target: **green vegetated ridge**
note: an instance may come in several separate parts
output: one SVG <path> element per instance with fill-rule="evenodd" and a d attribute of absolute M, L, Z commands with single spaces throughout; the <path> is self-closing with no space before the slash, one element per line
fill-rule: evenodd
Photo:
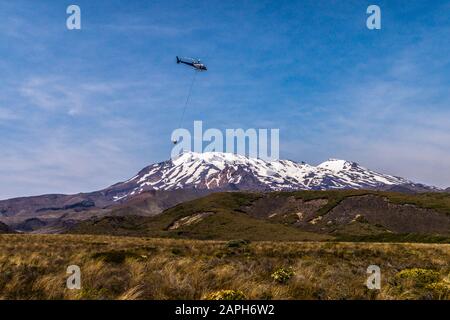
<path fill-rule="evenodd" d="M 243 238 L 251 240 L 293 240 L 300 241 L 333 239 L 329 236 L 302 231 L 294 227 L 259 219 L 250 218 L 240 208 L 249 205 L 261 195 L 254 193 L 239 193 L 229 192 L 213 194 L 200 199 L 190 201 L 176 206 L 167 210 L 155 217 L 130 216 L 114 217 L 107 217 L 97 220 L 83 222 L 68 232 L 73 233 L 96 234 L 111 234 L 123 236 L 140 236 L 163 237 L 225 240 L 230 239 Z M 204 212 L 214 213 L 192 224 L 172 229 L 173 223 L 185 217 Z"/>
<path fill-rule="evenodd" d="M 436 211 L 450 215 L 450 193 L 440 193 L 436 192 L 412 194 L 393 192 L 385 192 L 365 190 L 330 190 L 326 191 L 306 191 L 284 192 L 275 192 L 274 194 L 289 196 L 293 195 L 304 200 L 327 199 L 329 201 L 327 205 L 319 210 L 321 214 L 326 214 L 343 200 L 349 197 L 369 195 L 375 195 L 387 198 L 391 203 L 403 205 L 408 204 L 417 206 L 426 209 L 436 210 Z"/>
<path fill-rule="evenodd" d="M 450 239 L 449 235 L 397 233 L 393 233 L 380 225 L 368 224 L 363 218 L 349 224 L 326 230 L 308 230 L 298 225 L 295 213 L 290 213 L 268 218 L 257 218 L 248 214 L 248 209 L 258 200 L 263 199 L 269 203 L 276 199 L 300 199 L 306 202 L 313 200 L 325 199 L 326 203 L 315 212 L 317 217 L 325 216 L 347 198 L 371 195 L 387 198 L 391 204 L 405 205 L 406 204 L 435 211 L 450 217 L 450 194 L 442 193 L 407 194 L 358 190 L 334 190 L 332 191 L 306 191 L 261 193 L 255 192 L 222 192 L 211 194 L 202 198 L 185 202 L 166 210 L 161 214 L 154 217 L 128 216 L 117 216 L 88 220 L 77 225 L 68 233 L 105 234 L 128 236 L 142 236 L 223 240 L 240 238 L 252 240 L 285 241 L 326 241 L 333 240 L 346 241 L 391 242 L 436 242 L 449 243 Z"/>

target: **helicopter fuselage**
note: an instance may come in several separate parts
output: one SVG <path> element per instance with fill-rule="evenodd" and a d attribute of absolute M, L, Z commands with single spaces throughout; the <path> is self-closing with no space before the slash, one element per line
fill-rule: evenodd
<path fill-rule="evenodd" d="M 188 65 L 193 67 L 197 70 L 202 71 L 206 71 L 207 69 L 206 65 L 202 64 L 204 63 L 197 62 L 195 59 L 193 62 L 189 61 L 184 61 L 177 57 L 177 63 L 180 63 Z"/>
<path fill-rule="evenodd" d="M 207 69 L 205 65 L 200 63 L 193 63 L 192 66 L 198 70 L 202 71 L 206 71 Z"/>

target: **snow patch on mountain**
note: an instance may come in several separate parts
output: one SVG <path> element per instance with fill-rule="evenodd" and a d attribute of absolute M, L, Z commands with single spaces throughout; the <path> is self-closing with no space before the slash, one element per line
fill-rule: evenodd
<path fill-rule="evenodd" d="M 141 170 L 138 175 L 123 183 L 113 186 L 116 191 L 115 199 L 119 200 L 150 190 L 172 190 L 185 188 L 196 189 L 249 190 L 262 191 L 311 190 L 346 189 L 374 189 L 394 185 L 417 185 L 406 179 L 376 172 L 363 167 L 354 162 L 336 159 L 330 159 L 316 166 L 289 160 L 266 161 L 261 159 L 251 158 L 236 154 L 215 152 L 196 153 L 191 151 L 181 154 L 178 158 L 151 165 Z"/>

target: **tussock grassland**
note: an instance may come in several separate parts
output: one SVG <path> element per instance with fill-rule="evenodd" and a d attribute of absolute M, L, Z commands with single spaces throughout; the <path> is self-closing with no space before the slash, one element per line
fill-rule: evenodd
<path fill-rule="evenodd" d="M 16 235 L 0 235 L 0 298 L 5 299 L 195 299 L 228 297 L 252 299 L 450 299 L 450 245 L 444 244 L 297 242 L 206 241 L 79 235 Z M 368 290 L 365 285 L 367 277 L 366 270 L 371 263 L 380 266 L 382 273 L 382 290 Z M 66 290 L 66 268 L 70 265 L 80 265 L 82 290 Z"/>

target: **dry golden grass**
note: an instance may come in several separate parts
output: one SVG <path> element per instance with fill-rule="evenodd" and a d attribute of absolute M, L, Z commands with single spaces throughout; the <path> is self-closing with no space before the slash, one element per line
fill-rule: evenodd
<path fill-rule="evenodd" d="M 0 235 L 0 298 L 5 299 L 200 299 L 220 290 L 237 290 L 242 292 L 247 299 L 449 299 L 448 284 L 450 269 L 450 245 L 444 244 L 335 243 L 331 242 L 254 242 L 249 244 L 229 245 L 225 242 L 79 235 Z M 415 268 L 433 270 L 439 273 L 440 281 L 422 285 L 413 278 L 404 279 L 397 276 L 400 271 Z M 381 267 L 382 274 L 382 286 L 380 291 L 368 290 L 365 285 L 367 277 L 366 268 L 373 263 Z M 66 290 L 66 268 L 70 265 L 78 265 L 81 269 L 82 290 Z M 270 276 L 280 267 L 292 268 L 294 275 L 285 283 L 279 283 Z"/>

